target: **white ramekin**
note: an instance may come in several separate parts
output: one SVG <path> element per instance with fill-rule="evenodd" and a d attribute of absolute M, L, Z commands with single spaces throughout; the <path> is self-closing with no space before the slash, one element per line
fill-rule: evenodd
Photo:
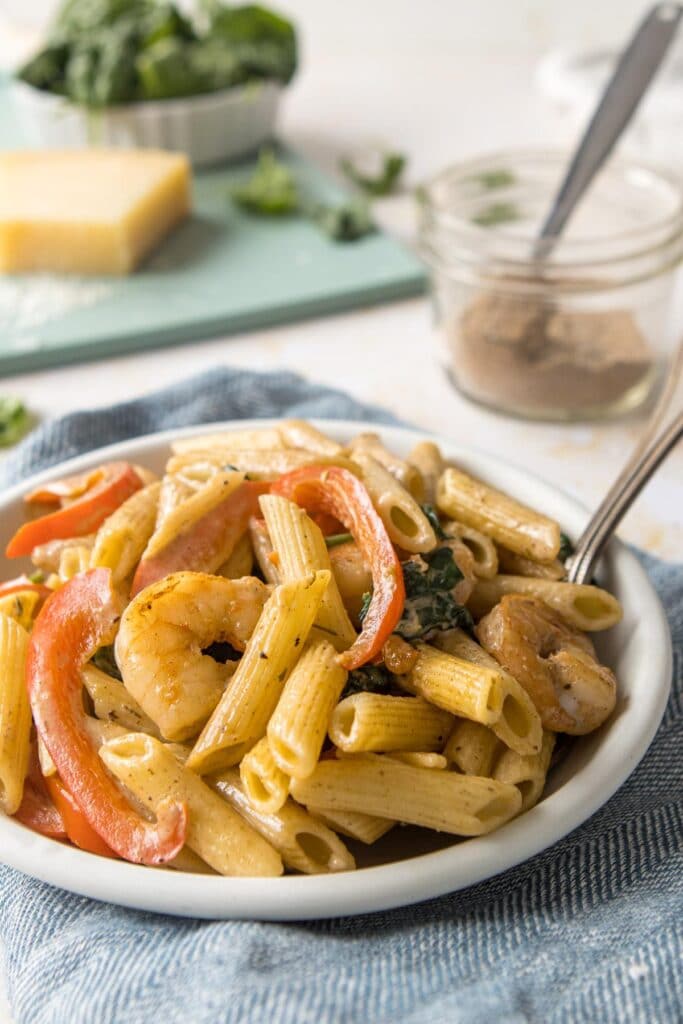
<path fill-rule="evenodd" d="M 147 101 L 95 111 L 71 103 L 63 97 L 39 90 L 20 81 L 13 81 L 11 91 L 15 113 L 30 144 L 48 148 L 66 148 L 96 145 L 130 148 L 156 148 L 185 152 L 195 166 L 204 166 L 239 157 L 253 150 L 273 135 L 282 86 L 273 82 L 254 82 L 205 95 L 159 101 Z"/>

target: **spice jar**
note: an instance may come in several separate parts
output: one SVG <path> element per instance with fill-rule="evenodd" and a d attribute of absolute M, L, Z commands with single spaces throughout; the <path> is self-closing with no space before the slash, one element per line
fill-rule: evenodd
<path fill-rule="evenodd" d="M 683 255 L 683 190 L 676 175 L 616 160 L 600 173 L 572 216 L 565 232 L 541 262 L 533 247 L 570 158 L 564 153 L 522 151 L 497 154 L 450 168 L 429 182 L 421 195 L 420 248 L 431 270 L 432 294 L 443 362 L 455 386 L 468 396 L 495 409 L 531 418 L 575 420 L 614 416 L 634 409 L 648 398 L 671 360 L 675 331 L 671 318 L 675 269 Z"/>

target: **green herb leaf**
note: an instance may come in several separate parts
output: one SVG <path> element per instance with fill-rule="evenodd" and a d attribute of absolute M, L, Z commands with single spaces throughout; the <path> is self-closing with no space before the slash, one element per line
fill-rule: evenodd
<path fill-rule="evenodd" d="M 516 183 L 516 177 L 512 171 L 504 168 L 500 168 L 480 173 L 472 176 L 472 180 L 477 182 L 483 188 L 491 191 L 508 187 Z"/>
<path fill-rule="evenodd" d="M 391 675 L 384 665 L 377 666 L 367 665 L 350 672 L 341 699 L 360 692 L 387 693 L 393 689 L 393 681 Z"/>
<path fill-rule="evenodd" d="M 413 640 L 436 630 L 444 630 L 458 626 L 469 631 L 473 630 L 473 622 L 470 612 L 454 599 L 453 590 L 464 577 L 456 563 L 450 546 L 444 545 L 426 554 L 413 557 L 402 563 L 402 567 L 406 592 L 404 611 L 394 631 L 407 640 Z"/>
<path fill-rule="evenodd" d="M 363 592 L 361 606 L 358 614 L 358 618 L 361 624 L 362 624 L 367 614 L 372 598 L 372 592 Z"/>
<path fill-rule="evenodd" d="M 122 681 L 122 676 L 115 658 L 113 646 L 110 645 L 99 648 L 93 656 L 91 660 L 92 664 L 103 672 L 112 677 Z"/>
<path fill-rule="evenodd" d="M 325 537 L 325 541 L 328 549 L 347 543 L 353 540 L 352 533 L 340 533 L 338 534 L 332 534 Z"/>
<path fill-rule="evenodd" d="M 340 161 L 340 168 L 350 181 L 369 195 L 378 197 L 390 194 L 395 188 L 406 165 L 406 158 L 403 154 L 389 152 L 381 154 L 379 170 L 374 175 L 363 171 L 350 158 L 345 158 Z"/>
<path fill-rule="evenodd" d="M 472 222 L 483 227 L 491 227 L 504 223 L 513 222 L 521 219 L 521 215 L 515 204 L 508 202 L 498 202 L 490 205 L 482 210 L 471 218 Z"/>
<path fill-rule="evenodd" d="M 18 442 L 31 427 L 31 418 L 23 403 L 19 399 L 12 397 L 0 397 L 0 447 L 8 447 Z"/>
<path fill-rule="evenodd" d="M 267 149 L 260 152 L 257 166 L 250 178 L 241 185 L 234 188 L 232 192 L 232 199 L 248 211 L 268 216 L 279 216 L 295 212 L 299 205 L 298 189 L 292 173 L 285 164 L 277 160 L 272 150 Z"/>
<path fill-rule="evenodd" d="M 564 562 L 573 554 L 575 549 L 573 544 L 569 537 L 564 532 L 560 532 L 560 546 L 558 554 L 558 557 L 560 561 Z"/>
<path fill-rule="evenodd" d="M 321 205 L 314 206 L 310 211 L 310 217 L 327 236 L 336 241 L 354 241 L 376 230 L 368 206 L 363 200 L 353 199 L 335 206 Z"/>
<path fill-rule="evenodd" d="M 443 529 L 437 512 L 433 505 L 426 503 L 422 503 L 421 508 L 433 529 L 437 539 L 442 540 L 447 539 L 447 536 Z"/>

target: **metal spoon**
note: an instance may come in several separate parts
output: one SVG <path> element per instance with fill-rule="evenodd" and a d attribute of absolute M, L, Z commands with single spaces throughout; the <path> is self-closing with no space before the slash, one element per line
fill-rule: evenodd
<path fill-rule="evenodd" d="M 683 369 L 683 342 L 681 342 L 666 384 L 644 434 L 628 461 L 587 525 L 578 541 L 574 552 L 567 561 L 568 580 L 573 583 L 585 583 L 591 579 L 594 566 L 606 543 L 635 499 L 661 463 L 683 436 L 683 410 L 679 401 L 676 408 L 668 410 L 679 383 Z"/>
<path fill-rule="evenodd" d="M 674 37 L 683 14 L 683 6 L 679 3 L 661 3 L 654 6 L 641 23 L 620 58 L 570 164 L 553 204 L 534 245 L 534 259 L 547 259 L 576 205 L 613 148 L 635 111 L 660 65 Z"/>

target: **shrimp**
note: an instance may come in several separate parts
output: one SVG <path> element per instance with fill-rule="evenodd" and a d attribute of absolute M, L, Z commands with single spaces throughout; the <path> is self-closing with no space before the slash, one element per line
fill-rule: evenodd
<path fill-rule="evenodd" d="M 598 662 L 592 642 L 587 636 L 568 624 L 554 611 L 539 599 L 520 595 L 507 595 L 477 624 L 476 634 L 483 647 L 518 680 L 531 697 L 541 717 L 544 728 L 574 735 L 583 735 L 599 727 L 611 714 L 616 702 L 616 680 L 611 670 Z"/>
<path fill-rule="evenodd" d="M 168 740 L 185 740 L 197 734 L 216 706 L 235 667 L 235 663 L 223 664 L 202 651 L 217 642 L 227 642 L 242 651 L 254 629 L 270 589 L 253 576 L 235 580 L 197 572 L 183 571 L 172 574 L 144 588 L 128 606 L 123 614 L 115 646 L 116 659 L 127 689 Z"/>

